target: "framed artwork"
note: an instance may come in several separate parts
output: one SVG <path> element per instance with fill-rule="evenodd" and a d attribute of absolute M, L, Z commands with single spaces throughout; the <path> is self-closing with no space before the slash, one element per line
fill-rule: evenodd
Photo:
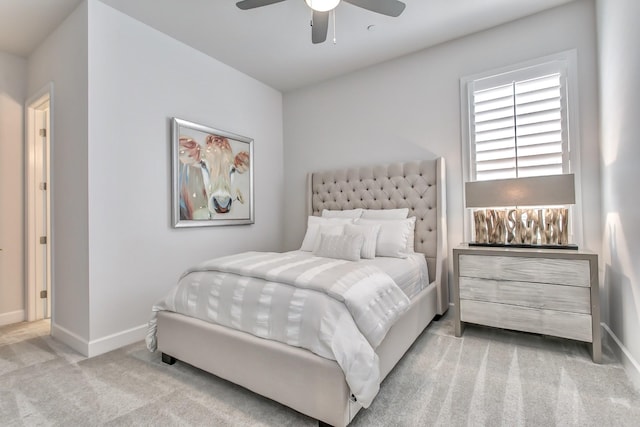
<path fill-rule="evenodd" d="M 254 223 L 253 150 L 253 140 L 249 138 L 205 126 L 177 118 L 172 118 L 172 169 L 173 193 L 172 202 L 174 227 L 193 227 L 250 224 Z"/>

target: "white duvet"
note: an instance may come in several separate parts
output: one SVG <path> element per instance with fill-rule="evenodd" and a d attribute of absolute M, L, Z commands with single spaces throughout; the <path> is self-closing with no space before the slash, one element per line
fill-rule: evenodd
<path fill-rule="evenodd" d="M 147 339 L 147 347 L 154 352 L 156 348 L 156 312 L 162 310 L 169 310 L 309 350 L 323 357 L 336 361 L 342 369 L 352 393 L 364 407 L 368 407 L 379 390 L 380 376 L 377 356 L 374 351 L 398 317 L 407 310 L 410 300 L 386 273 L 371 264 L 316 257 L 307 252 L 294 251 L 285 253 L 249 252 L 210 260 L 186 271 L 164 299 L 154 306 Z"/>

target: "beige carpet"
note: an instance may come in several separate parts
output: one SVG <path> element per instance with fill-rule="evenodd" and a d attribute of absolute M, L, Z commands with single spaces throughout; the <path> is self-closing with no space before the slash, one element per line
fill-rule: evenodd
<path fill-rule="evenodd" d="M 587 345 L 571 341 L 479 327 L 467 327 L 463 338 L 454 338 L 451 320 L 444 318 L 428 327 L 383 384 L 381 392 L 368 410 L 360 412 L 351 425 L 360 426 L 640 426 L 640 394 L 633 388 L 620 365 L 605 348 L 603 365 L 592 364 Z M 161 363 L 159 354 L 150 354 L 141 342 L 92 359 L 86 359 L 48 337 L 48 322 L 37 322 L 0 327 L 0 426 L 95 426 L 99 425 L 120 426 L 132 425 L 155 426 L 316 426 L 312 419 L 181 362 L 171 366 Z"/>

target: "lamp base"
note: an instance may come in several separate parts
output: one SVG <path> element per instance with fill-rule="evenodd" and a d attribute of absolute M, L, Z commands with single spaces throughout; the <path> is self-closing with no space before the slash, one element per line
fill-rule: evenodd
<path fill-rule="evenodd" d="M 517 248 L 540 249 L 560 249 L 579 250 L 578 245 L 574 244 L 561 245 L 559 244 L 527 244 L 505 243 L 491 243 L 469 242 L 468 246 L 485 247 Z"/>
<path fill-rule="evenodd" d="M 473 212 L 474 218 L 475 242 L 483 244 L 488 243 L 487 247 L 494 245 L 501 247 L 511 245 L 515 247 L 537 247 L 569 249 L 568 208 L 563 208 L 547 207 L 543 208 L 532 208 L 524 209 L 516 208 L 494 209 L 478 209 Z"/>

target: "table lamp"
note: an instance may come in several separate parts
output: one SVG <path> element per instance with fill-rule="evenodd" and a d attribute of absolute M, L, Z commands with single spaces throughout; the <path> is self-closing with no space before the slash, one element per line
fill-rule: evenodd
<path fill-rule="evenodd" d="M 465 183 L 465 207 L 473 209 L 475 241 L 468 243 L 472 246 L 492 246 L 537 247 L 571 249 L 577 249 L 576 245 L 568 244 L 569 216 L 567 205 L 575 204 L 575 182 L 574 173 L 531 177 L 469 182 Z"/>

